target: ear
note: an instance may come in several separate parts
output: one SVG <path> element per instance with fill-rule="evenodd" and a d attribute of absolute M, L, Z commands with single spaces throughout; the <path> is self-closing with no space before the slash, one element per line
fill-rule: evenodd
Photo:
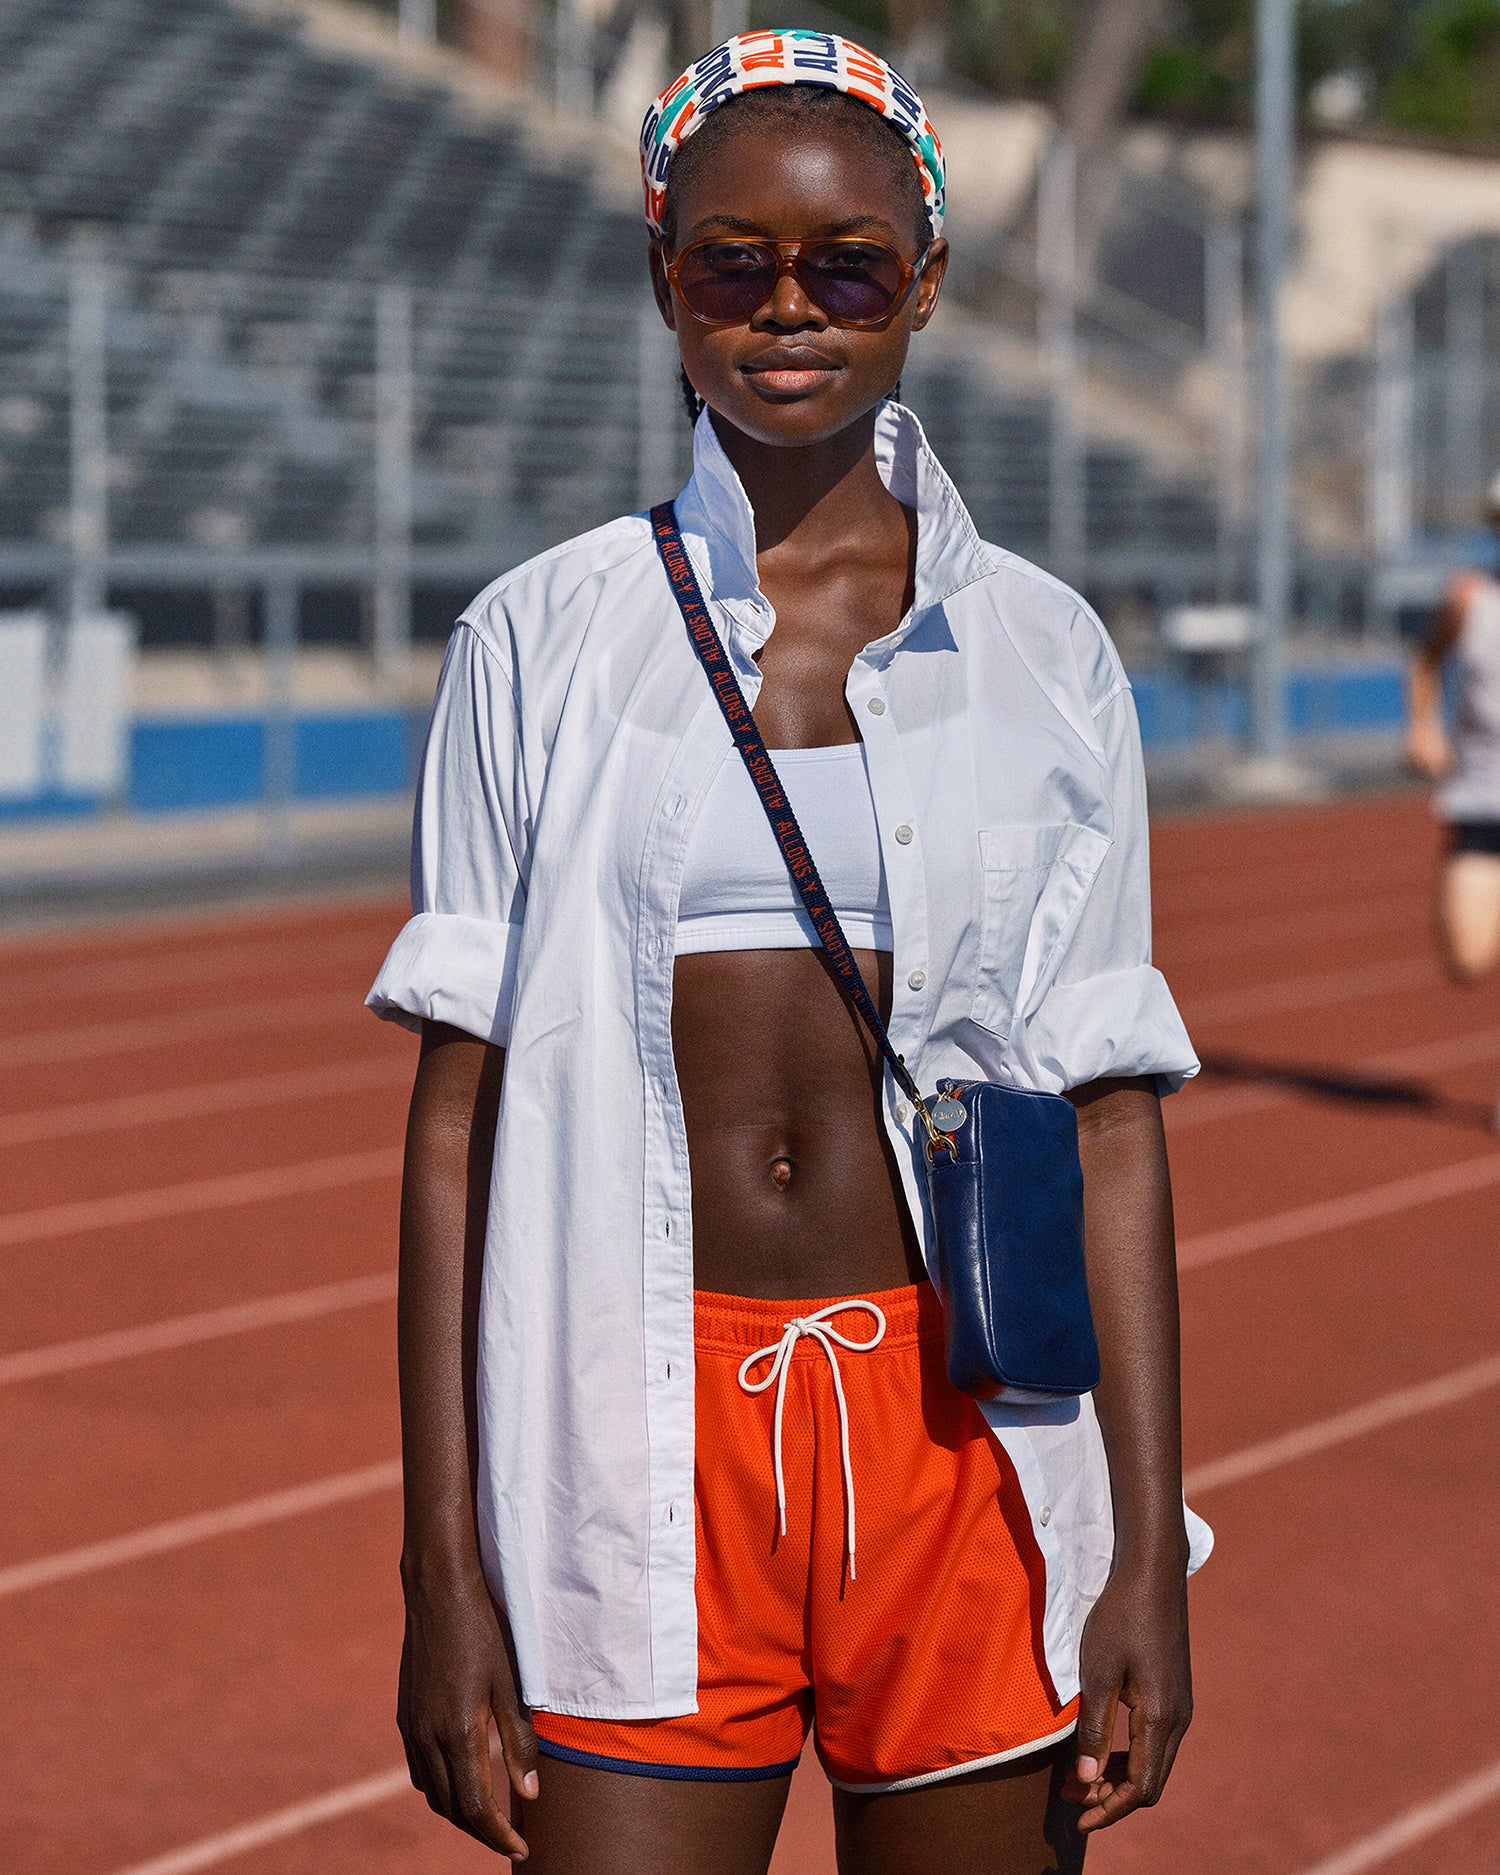
<path fill-rule="evenodd" d="M 666 265 L 663 245 L 659 240 L 653 239 L 648 250 L 648 265 L 653 292 L 658 309 L 667 329 L 676 331 L 674 295 L 666 275 Z"/>
<path fill-rule="evenodd" d="M 912 325 L 912 331 L 921 330 L 930 320 L 936 308 L 950 252 L 948 241 L 940 236 L 931 245 L 917 289 L 916 308 Z"/>

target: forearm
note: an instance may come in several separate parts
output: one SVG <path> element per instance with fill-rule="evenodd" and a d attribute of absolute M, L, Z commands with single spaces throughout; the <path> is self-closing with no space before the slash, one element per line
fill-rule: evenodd
<path fill-rule="evenodd" d="M 432 1573 L 469 1575 L 478 1567 L 473 1495 L 476 1459 L 475 1380 L 476 1317 L 492 1150 L 503 1058 L 500 1051 L 451 1029 L 427 1025 L 408 1124 L 401 1216 L 398 1340 L 405 1506 L 403 1573 L 410 1580 Z"/>
<path fill-rule="evenodd" d="M 426 1024 L 408 1128 L 402 1204 L 398 1333 L 405 1504 L 402 1579 L 407 1611 L 397 1715 L 413 1780 L 433 1809 L 503 1856 L 524 1860 L 527 1848 L 510 1820 L 504 1791 L 495 1789 L 489 1746 L 490 1720 L 497 1724 L 510 1788 L 527 1801 L 538 1795 L 536 1740 L 519 1697 L 504 1613 L 480 1570 L 474 1502 L 476 1467 L 475 1374 L 477 1306 L 503 1056 L 500 1050 L 450 1027 Z"/>
<path fill-rule="evenodd" d="M 1094 1396 L 1108 1459 L 1114 1508 L 1116 1563 L 1185 1568 L 1187 1553 L 1181 1495 L 1180 1372 L 1178 1302 L 1170 1183 L 1158 1096 L 1149 1080 L 1098 1083 L 1076 1093 L 1085 1191 L 1085 1222 L 1090 1296 L 1100 1348 L 1101 1382 Z"/>

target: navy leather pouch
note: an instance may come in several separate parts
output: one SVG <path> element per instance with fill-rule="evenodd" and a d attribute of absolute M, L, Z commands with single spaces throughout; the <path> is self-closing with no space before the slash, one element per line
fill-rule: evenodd
<path fill-rule="evenodd" d="M 869 1031 L 924 1126 L 928 1195 L 935 1242 L 936 1280 L 943 1301 L 948 1374 L 955 1387 L 978 1398 L 1032 1402 L 1076 1396 L 1098 1385 L 1100 1367 L 1087 1289 L 1083 1228 L 1083 1192 L 1075 1110 L 1066 1097 L 992 1082 L 941 1082 L 937 1095 L 925 1099 L 893 1046 L 863 980 L 704 602 L 668 502 L 650 512 L 655 542 L 690 638 L 755 787 L 836 982 Z"/>
<path fill-rule="evenodd" d="M 1075 1109 L 1064 1096 L 988 1082 L 941 1081 L 934 1106 L 946 1120 L 953 1101 L 965 1116 L 942 1134 L 948 1146 L 926 1143 L 927 1181 L 944 1314 L 948 1374 L 956 1388 L 980 1398 L 1058 1398 L 1093 1390 L 1101 1374 L 1088 1294 L 1083 1231 L 1083 1189 Z"/>

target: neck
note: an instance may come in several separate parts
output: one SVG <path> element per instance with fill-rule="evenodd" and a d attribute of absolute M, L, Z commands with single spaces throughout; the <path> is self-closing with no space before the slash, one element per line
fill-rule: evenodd
<path fill-rule="evenodd" d="M 804 446 L 770 446 L 751 438 L 714 412 L 711 417 L 718 439 L 740 479 L 753 510 L 758 555 L 787 543 L 827 548 L 839 542 L 867 537 L 870 529 L 888 524 L 899 507 L 879 475 L 874 446 L 876 411 L 872 410 L 835 436 Z"/>

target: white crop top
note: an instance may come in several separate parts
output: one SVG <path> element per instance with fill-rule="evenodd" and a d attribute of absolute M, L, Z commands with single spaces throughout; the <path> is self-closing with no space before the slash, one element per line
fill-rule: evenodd
<path fill-rule="evenodd" d="M 676 954 L 734 950 L 818 947 L 818 939 L 791 881 L 775 837 L 738 751 L 730 748 L 706 796 L 686 851 L 676 935 Z M 890 907 L 863 743 L 770 752 L 833 906 L 852 947 L 879 950 L 893 949 Z"/>

